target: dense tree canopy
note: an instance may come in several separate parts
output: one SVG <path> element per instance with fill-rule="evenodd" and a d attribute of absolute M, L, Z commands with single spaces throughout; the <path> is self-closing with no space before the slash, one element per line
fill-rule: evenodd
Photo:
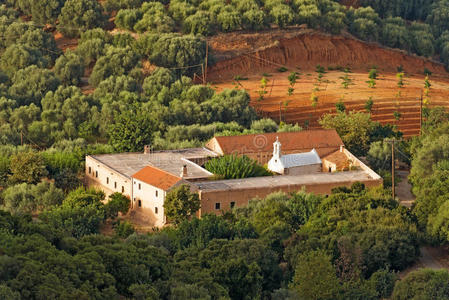
<path fill-rule="evenodd" d="M 271 173 L 266 169 L 255 161 L 246 156 L 227 155 L 222 157 L 212 159 L 207 162 L 205 166 L 206 169 L 217 176 L 218 178 L 227 179 L 233 179 L 264 176 L 269 176 Z"/>
<path fill-rule="evenodd" d="M 104 17 L 102 7 L 97 1 L 81 0 L 66 0 L 59 16 L 59 22 L 58 29 L 65 35 L 69 37 L 76 37 L 86 30 L 98 27 L 102 27 L 105 18 Z"/>

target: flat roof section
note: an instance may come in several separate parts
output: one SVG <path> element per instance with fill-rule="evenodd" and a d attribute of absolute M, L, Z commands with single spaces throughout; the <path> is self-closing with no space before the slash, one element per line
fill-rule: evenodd
<path fill-rule="evenodd" d="M 349 171 L 347 172 L 325 173 L 320 173 L 304 175 L 297 175 L 293 176 L 289 175 L 258 177 L 240 179 L 196 182 L 195 185 L 202 191 L 210 192 L 211 191 L 223 191 L 243 189 L 253 189 L 270 187 L 274 188 L 279 187 L 293 185 L 324 184 L 329 184 L 343 182 L 352 182 L 359 181 L 374 180 L 369 174 L 364 171 Z"/>
<path fill-rule="evenodd" d="M 157 151 L 148 154 L 140 153 L 125 153 L 111 154 L 91 155 L 91 157 L 121 174 L 129 178 L 134 174 L 147 166 L 154 166 L 172 174 L 172 175 L 179 176 L 184 165 L 187 165 L 187 175 L 185 179 L 209 178 L 212 174 L 203 168 L 188 160 L 189 158 L 194 159 L 212 157 L 218 156 L 213 152 L 204 148 L 190 148 L 188 149 Z"/>

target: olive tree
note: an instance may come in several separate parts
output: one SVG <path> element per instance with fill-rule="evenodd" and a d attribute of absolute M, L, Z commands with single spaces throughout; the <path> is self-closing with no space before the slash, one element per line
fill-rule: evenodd
<path fill-rule="evenodd" d="M 59 16 L 59 21 L 58 30 L 68 37 L 78 37 L 84 31 L 94 28 L 103 26 L 105 19 L 102 8 L 98 1 L 84 0 L 67 0 L 64 5 Z"/>
<path fill-rule="evenodd" d="M 167 193 L 164 203 L 164 212 L 168 219 L 176 224 L 178 224 L 187 219 L 193 216 L 199 210 L 200 206 L 200 201 L 199 197 L 197 193 L 191 193 L 189 185 L 181 185 L 174 188 Z"/>
<path fill-rule="evenodd" d="M 56 60 L 55 67 L 54 72 L 55 70 L 55 75 L 59 78 L 62 83 L 66 85 L 77 85 L 81 82 L 81 78 L 84 73 L 84 62 L 82 58 L 74 52 L 68 50 L 65 54 L 61 56 Z"/>

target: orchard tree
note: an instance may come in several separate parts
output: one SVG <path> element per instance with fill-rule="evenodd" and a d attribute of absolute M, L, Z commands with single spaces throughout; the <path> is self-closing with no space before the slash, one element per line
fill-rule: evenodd
<path fill-rule="evenodd" d="M 336 129 L 336 130 L 342 139 L 347 148 L 356 155 L 365 155 L 368 150 L 370 139 L 370 135 L 375 127 L 375 123 L 371 119 L 370 115 L 366 113 L 348 112 L 350 113 L 340 113 L 334 116 L 330 114 L 324 115 L 319 121 L 320 125 L 327 129 Z"/>
<path fill-rule="evenodd" d="M 372 107 L 373 109 L 374 102 L 372 98 L 373 97 L 369 97 L 369 98 L 365 103 L 364 107 L 367 112 L 370 113 L 372 112 Z"/>
<path fill-rule="evenodd" d="M 438 37 L 446 30 L 449 30 L 449 0 L 437 0 L 439 1 L 434 1 L 431 7 L 431 11 L 427 17 L 426 21 L 432 28 L 434 35 Z"/>
<path fill-rule="evenodd" d="M 205 36 L 214 34 L 216 29 L 215 18 L 211 12 L 207 11 L 198 10 L 196 13 L 188 17 L 184 20 L 183 27 L 183 31 L 188 34 L 198 35 L 199 34 Z"/>
<path fill-rule="evenodd" d="M 378 14 L 370 7 L 361 7 L 354 10 L 349 10 L 350 20 L 350 32 L 359 38 L 364 40 L 373 41 L 378 41 L 379 31 L 381 21 Z"/>
<path fill-rule="evenodd" d="M 237 30 L 241 28 L 242 24 L 242 18 L 238 11 L 231 9 L 226 9 L 228 10 L 223 10 L 218 14 L 217 19 L 218 23 L 222 32 L 229 32 Z"/>
<path fill-rule="evenodd" d="M 115 150 L 121 152 L 132 152 L 141 151 L 145 145 L 151 144 L 154 128 L 155 127 L 154 122 L 150 117 L 150 116 L 139 110 L 137 112 L 129 110 L 115 116 L 115 121 L 108 130 L 109 144 L 112 145 Z"/>
<path fill-rule="evenodd" d="M 335 295 L 339 294 L 340 290 L 340 287 L 338 279 L 336 275 L 336 271 L 331 262 L 331 257 L 321 250 L 302 253 L 298 259 L 298 264 L 296 268 L 292 286 L 296 291 L 301 299 L 314 299 L 318 300 L 335 299 Z"/>
<path fill-rule="evenodd" d="M 284 28 L 289 25 L 293 23 L 294 17 L 293 11 L 292 10 L 289 6 L 284 4 L 280 4 L 272 8 L 270 12 L 270 15 L 274 23 L 278 25 L 280 28 Z"/>
<path fill-rule="evenodd" d="M 177 224 L 192 217 L 199 210 L 200 206 L 200 201 L 199 197 L 197 193 L 192 193 L 188 185 L 183 184 L 174 188 L 167 193 L 164 203 L 164 210 L 165 214 L 169 220 Z"/>
<path fill-rule="evenodd" d="M 243 14 L 243 18 L 242 23 L 244 28 L 250 30 L 260 30 L 265 28 L 268 27 L 268 18 L 263 10 L 257 9 L 259 8 L 255 8 L 245 11 Z"/>
<path fill-rule="evenodd" d="M 105 17 L 103 14 L 102 6 L 96 1 L 86 0 L 66 0 L 58 19 L 59 23 L 58 28 L 61 33 L 68 37 L 79 37 L 81 33 L 89 29 L 103 26 L 105 21 Z"/>
<path fill-rule="evenodd" d="M 409 34 L 406 25 L 405 21 L 399 17 L 394 18 L 389 18 L 385 20 L 382 32 L 381 40 L 382 44 L 386 45 L 386 46 L 394 48 L 409 49 L 410 47 Z"/>
<path fill-rule="evenodd" d="M 181 36 L 176 34 L 165 34 L 160 36 L 158 40 L 154 43 L 150 57 L 151 62 L 161 67 L 170 68 L 179 68 L 196 65 L 204 63 L 204 59 L 206 50 L 206 44 L 204 40 L 198 37 L 189 35 L 185 36 Z M 195 68 L 180 69 L 176 71 L 178 74 L 185 75 L 190 75 L 199 70 L 199 66 Z"/>
<path fill-rule="evenodd" d="M 146 77 L 144 81 L 142 86 L 144 95 L 150 98 L 155 97 L 165 88 L 170 87 L 176 80 L 174 72 L 168 69 L 164 68 L 156 68 L 150 75 Z"/>
<path fill-rule="evenodd" d="M 115 23 L 118 28 L 130 30 L 130 31 L 134 30 L 134 27 L 137 22 L 141 19 L 143 14 L 142 13 L 139 9 L 123 9 L 119 10 L 115 18 Z"/>
<path fill-rule="evenodd" d="M 42 69 L 33 65 L 17 71 L 12 80 L 13 83 L 9 89 L 9 92 L 12 98 L 16 99 L 19 105 L 27 105 L 33 103 L 40 106 L 41 99 L 45 96 L 47 92 L 56 90 L 60 84 L 60 82 L 53 72 L 47 69 Z"/>
<path fill-rule="evenodd" d="M 149 11 L 145 13 L 139 21 L 134 25 L 133 29 L 137 32 L 143 33 L 147 31 L 157 33 L 168 33 L 173 31 L 175 27 L 175 22 L 171 17 L 166 14 L 165 10 L 159 11 L 153 12 Z M 158 3 L 157 1 L 152 3 Z"/>
<path fill-rule="evenodd" d="M 58 77 L 62 84 L 69 85 L 79 85 L 81 82 L 81 78 L 84 74 L 84 63 L 83 58 L 71 51 L 67 50 L 65 54 L 61 56 L 56 60 L 55 67 L 54 71 L 56 76 Z"/>
<path fill-rule="evenodd" d="M 119 97 L 120 93 L 124 91 L 134 93 L 138 93 L 140 88 L 138 82 L 130 76 L 122 75 L 120 76 L 111 76 L 104 80 L 100 82 L 94 92 L 93 97 L 96 101 L 103 103 L 111 103 L 115 101 Z"/>
<path fill-rule="evenodd" d="M 110 47 L 106 52 L 105 56 L 101 57 L 96 63 L 91 75 L 89 79 L 89 83 L 96 86 L 102 81 L 113 75 L 116 76 L 125 75 L 129 73 L 133 68 L 139 65 L 139 57 L 130 47 L 122 48 Z"/>
<path fill-rule="evenodd" d="M 40 24 L 52 24 L 52 25 L 56 24 L 56 21 L 64 4 L 65 0 L 41 0 L 37 1 L 30 1 L 31 7 L 31 13 L 33 22 Z"/>
<path fill-rule="evenodd" d="M 334 34 L 340 34 L 342 30 L 346 27 L 346 23 L 347 21 L 345 12 L 340 9 L 341 10 L 337 9 L 336 10 L 332 10 L 323 15 L 322 20 L 320 26 L 326 30 L 326 31 L 331 33 Z"/>
<path fill-rule="evenodd" d="M 18 70 L 26 68 L 32 65 L 45 68 L 48 66 L 48 61 L 43 57 L 42 52 L 38 50 L 25 45 L 19 44 L 13 44 L 7 48 L 0 58 L 0 67 L 5 73 L 11 77 L 15 74 Z"/>
<path fill-rule="evenodd" d="M 116 192 L 110 195 L 107 204 L 105 205 L 106 217 L 111 218 L 115 218 L 118 214 L 119 212 L 123 214 L 124 215 L 128 212 L 130 205 L 130 199 L 124 195 Z"/>
<path fill-rule="evenodd" d="M 8 187 L 3 194 L 3 203 L 2 208 L 14 214 L 20 213 L 24 214 L 27 213 L 29 214 L 42 211 L 61 204 L 64 197 L 63 191 L 55 187 L 54 183 L 41 182 L 36 185 L 24 183 Z"/>
<path fill-rule="evenodd" d="M 430 299 L 441 300 L 449 298 L 449 272 L 446 270 L 438 270 L 426 269 L 424 268 L 411 272 L 403 279 L 397 283 L 393 291 L 392 300 L 419 299 Z"/>
<path fill-rule="evenodd" d="M 409 28 L 409 37 L 411 50 L 415 53 L 422 56 L 429 57 L 433 56 L 435 52 L 435 44 L 436 44 L 434 36 L 429 25 L 416 22 L 413 22 Z"/>
<path fill-rule="evenodd" d="M 53 65 L 56 58 L 60 56 L 62 52 L 57 46 L 54 37 L 51 33 L 46 32 L 40 28 L 35 28 L 31 27 L 24 32 L 20 34 L 20 37 L 15 39 L 13 43 L 24 45 L 41 52 L 43 57 L 49 62 L 49 65 Z"/>
<path fill-rule="evenodd" d="M 295 1 L 295 3 L 297 7 L 297 22 L 300 24 L 306 24 L 311 28 L 317 28 L 320 22 L 321 14 L 321 12 L 317 5 L 318 4 L 312 3 L 309 1 L 301 0 L 297 0 L 299 1 Z"/>
<path fill-rule="evenodd" d="M 28 183 L 33 184 L 37 183 L 44 177 L 48 174 L 45 167 L 45 163 L 43 157 L 39 153 L 31 151 L 26 152 L 20 152 L 12 156 L 10 164 L 10 170 L 11 174 L 8 180 L 13 183 Z"/>

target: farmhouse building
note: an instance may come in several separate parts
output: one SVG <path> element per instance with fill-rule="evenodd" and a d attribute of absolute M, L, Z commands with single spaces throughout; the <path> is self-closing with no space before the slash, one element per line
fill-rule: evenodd
<path fill-rule="evenodd" d="M 257 161 L 262 165 L 267 163 L 272 157 L 273 149 L 272 144 L 278 139 L 282 144 L 282 150 L 284 154 L 303 153 L 315 149 L 321 158 L 337 150 L 343 143 L 341 139 L 335 130 L 324 130 L 306 130 L 298 132 L 287 132 L 243 135 L 239 136 L 222 136 L 212 138 L 204 147 L 214 152 L 218 155 L 229 155 L 233 154 L 240 155 L 245 155 Z"/>
<path fill-rule="evenodd" d="M 347 150 L 335 130 L 310 130 L 310 131 L 219 137 L 214 137 L 202 148 L 160 151 L 151 151 L 147 146 L 142 153 L 130 153 L 95 155 L 86 156 L 86 185 L 99 188 L 108 195 L 115 192 L 123 193 L 131 199 L 131 209 L 146 214 L 150 226 L 163 226 L 166 222 L 164 211 L 164 203 L 166 194 L 175 187 L 187 183 L 192 191 L 198 192 L 201 202 L 199 216 L 209 213 L 219 214 L 234 207 L 245 206 L 251 199 L 264 197 L 270 193 L 279 191 L 288 192 L 303 190 L 320 194 L 330 194 L 333 188 L 343 186 L 349 187 L 355 182 L 361 182 L 370 187 L 381 185 L 383 179 Z M 203 167 L 207 161 L 226 154 L 247 155 L 262 164 L 268 164 L 268 168 L 276 175 L 271 176 L 228 180 L 214 180 L 214 175 Z"/>

